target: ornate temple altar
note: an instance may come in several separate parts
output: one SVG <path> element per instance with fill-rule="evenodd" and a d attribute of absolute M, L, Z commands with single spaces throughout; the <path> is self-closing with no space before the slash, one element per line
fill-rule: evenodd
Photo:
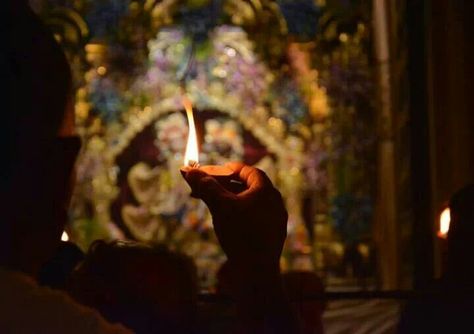
<path fill-rule="evenodd" d="M 222 164 L 227 161 L 240 160 L 263 169 L 282 192 L 289 214 L 288 234 L 281 265 L 286 270 L 315 270 L 336 284 L 345 278 L 355 278 L 359 283 L 374 275 L 373 248 L 370 237 L 373 206 L 374 136 L 368 51 L 365 44 L 370 36 L 363 17 L 337 17 L 335 9 L 322 3 L 302 0 L 297 8 L 289 2 L 230 0 L 219 5 L 212 1 L 111 1 L 75 2 L 62 7 L 46 6 L 42 9 L 64 46 L 73 66 L 76 79 L 76 111 L 78 130 L 83 139 L 83 148 L 78 163 L 78 176 L 68 231 L 72 239 L 84 249 L 95 239 L 129 238 L 148 243 L 163 244 L 193 257 L 196 262 L 203 288 L 212 286 L 216 272 L 225 259 L 213 232 L 209 213 L 203 203 L 189 197 L 189 190 L 180 173 L 188 130 L 182 106 L 182 86 L 193 103 L 200 145 L 200 161 L 205 164 Z"/>

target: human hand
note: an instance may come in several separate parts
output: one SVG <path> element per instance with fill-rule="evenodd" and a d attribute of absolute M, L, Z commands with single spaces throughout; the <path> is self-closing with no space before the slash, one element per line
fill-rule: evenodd
<path fill-rule="evenodd" d="M 245 165 L 241 163 L 233 162 L 225 165 L 226 168 L 231 169 L 238 178 L 246 184 L 247 189 L 240 193 L 235 194 L 225 188 L 213 177 L 207 174 L 201 169 L 197 168 L 189 169 L 184 175 L 192 190 L 192 196 L 203 200 L 209 208 L 212 215 L 214 228 L 218 239 L 231 264 L 239 266 L 252 264 L 263 269 L 279 269 L 279 260 L 286 235 L 286 229 L 288 215 L 283 203 L 281 195 L 264 172 L 256 168 Z"/>

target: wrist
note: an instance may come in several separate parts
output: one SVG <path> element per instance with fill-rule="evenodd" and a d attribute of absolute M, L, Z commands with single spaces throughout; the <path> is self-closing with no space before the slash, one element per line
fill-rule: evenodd
<path fill-rule="evenodd" d="M 241 264 L 229 263 L 229 274 L 231 275 L 232 295 L 235 300 L 237 313 L 241 323 L 247 330 L 243 332 L 256 333 L 296 333 L 297 324 L 296 317 L 291 307 L 284 289 L 279 266 L 274 264 L 257 265 L 254 263 Z"/>
<path fill-rule="evenodd" d="M 239 260 L 238 261 L 228 260 L 229 267 L 232 274 L 243 279 L 256 279 L 258 278 L 270 280 L 272 281 L 280 278 L 281 274 L 279 263 L 267 261 L 260 261 L 257 259 L 253 259 L 245 261 Z"/>
<path fill-rule="evenodd" d="M 248 297 L 258 299 L 258 298 L 265 299 L 269 298 L 274 299 L 282 298 L 284 296 L 283 292 L 281 275 L 279 265 L 268 263 L 261 264 L 253 261 L 245 262 L 246 263 L 229 261 L 229 280 L 234 291 L 234 297 L 239 299 L 243 298 L 247 299 Z"/>

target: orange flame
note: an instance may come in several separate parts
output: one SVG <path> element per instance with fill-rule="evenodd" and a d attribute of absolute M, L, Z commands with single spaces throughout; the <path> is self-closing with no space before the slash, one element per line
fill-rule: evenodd
<path fill-rule="evenodd" d="M 446 238 L 449 231 L 451 218 L 450 211 L 449 207 L 443 210 L 440 215 L 439 222 L 439 227 L 438 236 L 441 238 Z"/>
<path fill-rule="evenodd" d="M 198 148 L 196 131 L 193 114 L 192 104 L 188 97 L 184 95 L 183 100 L 183 105 L 186 111 L 188 122 L 189 131 L 188 134 L 188 138 L 184 158 L 184 166 L 188 166 L 199 162 L 199 155 Z"/>

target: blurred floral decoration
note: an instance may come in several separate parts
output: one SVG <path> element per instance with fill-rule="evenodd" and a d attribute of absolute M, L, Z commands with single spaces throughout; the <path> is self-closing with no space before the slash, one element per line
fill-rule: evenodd
<path fill-rule="evenodd" d="M 195 108 L 197 119 L 203 120 L 201 154 L 202 163 L 223 163 L 229 160 L 248 160 L 248 134 L 265 148 L 265 154 L 252 163 L 266 171 L 282 192 L 289 212 L 289 229 L 282 264 L 285 269 L 317 269 L 323 276 L 333 273 L 347 243 L 365 239 L 370 231 L 372 213 L 374 153 L 374 119 L 369 51 L 370 34 L 367 1 L 277 0 L 45 0 L 40 12 L 49 22 L 70 57 L 76 80 L 76 111 L 78 130 L 83 138 L 84 145 L 78 164 L 78 179 L 71 213 L 70 236 L 84 249 L 96 238 L 132 238 L 152 243 L 162 243 L 191 255 L 196 260 L 204 288 L 212 285 L 213 276 L 224 259 L 212 230 L 208 211 L 202 203 L 189 198 L 187 187 L 179 174 L 187 131 L 181 103 L 183 85 Z M 119 163 L 139 136 L 149 130 L 154 136 L 154 162 L 138 160 L 126 168 Z M 121 205 L 118 222 L 111 209 L 123 194 L 124 183 L 130 190 L 132 200 Z M 209 110 L 218 112 L 218 116 L 207 117 Z"/>
<path fill-rule="evenodd" d="M 315 128 L 320 134 L 313 144 L 313 149 L 321 158 L 312 162 L 322 164 L 327 172 L 328 181 L 324 188 L 316 188 L 315 198 L 327 197 L 326 205 L 317 212 L 328 212 L 327 218 L 343 244 L 342 251 L 348 252 L 354 244 L 374 252 L 371 242 L 371 230 L 375 193 L 376 137 L 373 75 L 371 66 L 370 1 L 327 1 L 325 11 L 320 20 L 320 31 L 315 41 L 315 46 L 318 51 L 312 58 L 312 62 L 319 71 L 319 81 L 325 89 L 330 100 L 331 113 L 325 126 Z M 327 252 L 324 241 L 314 245 L 317 252 Z M 376 269 L 371 267 L 373 274 Z"/>

